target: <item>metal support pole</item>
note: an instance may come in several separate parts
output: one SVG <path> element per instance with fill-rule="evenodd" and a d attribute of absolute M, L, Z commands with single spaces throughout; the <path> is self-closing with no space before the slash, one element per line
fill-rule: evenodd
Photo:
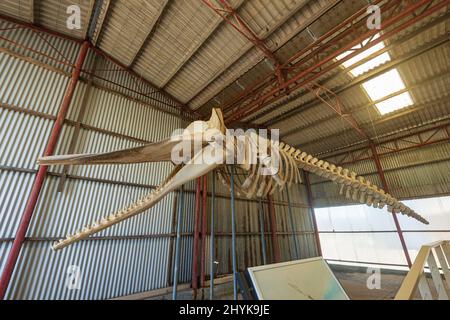
<path fill-rule="evenodd" d="M 207 175 L 203 176 L 202 200 L 202 217 L 201 240 L 201 255 L 200 278 L 200 283 L 202 288 L 205 287 L 206 260 L 206 244 L 207 222 Z"/>
<path fill-rule="evenodd" d="M 264 265 L 267 264 L 266 246 L 265 239 L 264 220 L 264 208 L 261 199 L 259 199 L 259 215 L 260 229 L 261 241 L 262 251 L 263 263 Z"/>
<path fill-rule="evenodd" d="M 287 186 L 286 189 L 286 193 L 288 205 L 288 209 L 289 213 L 291 226 L 292 228 L 294 245 L 295 255 L 295 259 L 300 259 L 299 251 L 298 249 L 297 238 L 295 232 L 296 231 L 295 228 L 294 218 L 293 214 L 292 209 L 289 192 L 289 188 Z"/>
<path fill-rule="evenodd" d="M 386 193 L 390 193 L 388 184 L 384 174 L 380 160 L 377 152 L 376 147 L 372 142 L 370 146 L 375 164 L 377 169 L 378 174 L 380 178 L 383 188 L 386 192 Z M 412 263 L 403 234 L 396 213 L 393 212 L 392 214 L 398 235 L 399 236 L 402 247 L 402 248 L 408 265 L 411 269 Z"/>
<path fill-rule="evenodd" d="M 26 206 L 18 229 L 10 252 L 5 265 L 0 282 L 0 299 L 4 299 L 6 294 L 7 289 L 19 255 L 35 208 L 48 170 L 48 166 L 40 166 L 38 171 Z M 74 68 L 61 105 L 50 136 L 44 155 L 49 156 L 53 154 L 55 148 L 63 126 L 64 121 L 74 94 L 89 47 L 89 42 L 85 41 L 82 45 Z"/>
<path fill-rule="evenodd" d="M 272 198 L 269 194 L 267 197 L 268 201 L 269 213 L 271 229 L 272 241 L 274 257 L 274 262 L 277 263 L 281 261 L 281 258 L 279 245 L 277 235 L 277 225 L 275 213 L 275 208 L 273 203 Z"/>
<path fill-rule="evenodd" d="M 201 182 L 203 180 L 199 177 L 196 182 L 195 210 L 194 223 L 194 234 L 193 253 L 192 280 L 193 298 L 195 301 L 197 297 L 198 281 L 198 260 L 199 238 L 199 232 L 200 210 L 200 200 Z"/>
<path fill-rule="evenodd" d="M 233 294 L 234 300 L 238 300 L 237 285 L 237 270 L 236 243 L 236 230 L 235 211 L 234 178 L 234 174 L 233 170 L 230 170 L 231 184 L 231 214 L 232 222 L 231 220 L 232 226 L 232 256 L 233 278 Z"/>
<path fill-rule="evenodd" d="M 304 171 L 304 178 L 307 191 L 307 193 L 308 203 L 311 211 L 311 215 L 316 241 L 317 248 L 317 252 L 318 256 L 322 256 L 322 251 L 320 242 L 320 238 L 318 230 L 316 218 L 314 208 L 313 198 L 312 194 L 310 181 L 308 172 Z"/>
<path fill-rule="evenodd" d="M 369 42 L 361 48 L 355 50 L 338 61 L 335 58 L 365 40 L 375 35 L 379 31 L 375 30 L 369 30 L 355 37 L 352 41 L 347 43 L 343 46 L 311 65 L 305 62 L 296 62 L 307 67 L 298 72 L 293 74 L 281 85 L 269 87 L 269 85 L 264 86 L 265 90 L 260 90 L 260 94 L 254 96 L 250 90 L 246 90 L 245 98 L 244 102 L 249 101 L 244 107 L 224 118 L 226 124 L 234 123 L 252 114 L 268 105 L 276 102 L 288 93 L 300 88 L 313 81 L 320 78 L 320 76 L 333 69 L 344 62 L 354 57 L 363 51 L 368 49 L 408 28 L 428 16 L 440 10 L 448 5 L 448 1 L 440 1 L 435 5 L 423 11 L 419 14 L 414 15 L 412 14 L 422 7 L 429 5 L 432 0 L 422 0 L 412 3 L 406 6 L 398 13 L 393 16 L 386 17 L 382 22 L 381 29 L 385 30 L 392 26 L 396 26 L 383 34 Z M 407 16 L 413 16 L 413 18 L 405 21 Z M 328 48 L 333 44 L 329 43 Z"/>
<path fill-rule="evenodd" d="M 174 272 L 173 285 L 173 294 L 172 296 L 173 300 L 177 300 L 177 289 L 178 283 L 179 265 L 180 253 L 181 239 L 181 235 L 182 217 L 184 205 L 184 194 L 183 185 L 180 190 L 179 197 L 178 207 L 177 222 L 177 231 L 176 240 L 175 259 Z"/>
<path fill-rule="evenodd" d="M 211 211 L 210 234 L 210 288 L 209 299 L 213 301 L 214 295 L 214 267 L 215 253 L 214 232 L 215 216 L 214 218 L 215 212 L 215 171 L 212 172 L 211 201 Z"/>

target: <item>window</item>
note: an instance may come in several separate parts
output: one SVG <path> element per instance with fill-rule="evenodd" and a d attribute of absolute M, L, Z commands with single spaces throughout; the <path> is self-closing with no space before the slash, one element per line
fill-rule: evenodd
<path fill-rule="evenodd" d="M 396 111 L 409 106 L 413 104 L 412 98 L 406 88 L 403 80 L 397 69 L 393 69 L 363 83 L 363 87 L 379 112 L 383 115 Z M 365 73 L 373 69 L 382 64 L 391 60 L 390 54 L 386 51 L 375 57 L 349 70 L 351 76 L 356 77 Z M 342 63 L 345 68 L 349 68 L 355 64 L 375 53 L 385 48 L 384 41 L 379 43 Z M 356 50 L 361 49 L 371 40 L 367 38 L 362 44 L 352 47 L 352 49 L 343 53 L 337 57 L 337 60 L 341 60 Z M 380 34 L 376 34 L 372 40 L 379 38 Z"/>
<path fill-rule="evenodd" d="M 386 96 L 390 95 L 401 90 L 405 89 L 404 83 L 396 69 L 393 69 L 376 77 L 362 84 L 366 91 L 371 99 L 375 101 L 379 100 Z"/>
<path fill-rule="evenodd" d="M 346 205 L 346 206 L 323 208 L 315 208 L 315 214 L 324 258 L 329 260 L 365 263 L 380 264 L 407 265 L 403 251 L 392 216 L 385 208 L 381 210 L 363 205 Z M 413 219 L 400 214 L 397 215 L 411 259 L 415 259 L 421 246 L 436 241 L 450 239 L 450 196 L 429 198 L 404 201 L 405 205 L 424 215 L 430 221 L 430 225 L 424 225 Z"/>

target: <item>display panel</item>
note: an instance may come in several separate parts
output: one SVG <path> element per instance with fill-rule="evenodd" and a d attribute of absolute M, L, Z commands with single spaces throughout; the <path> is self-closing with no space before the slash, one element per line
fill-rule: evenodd
<path fill-rule="evenodd" d="M 252 280 L 258 299 L 263 300 L 348 300 L 349 298 L 324 259 L 320 257 L 315 258 L 255 267 L 249 268 L 248 271 Z"/>

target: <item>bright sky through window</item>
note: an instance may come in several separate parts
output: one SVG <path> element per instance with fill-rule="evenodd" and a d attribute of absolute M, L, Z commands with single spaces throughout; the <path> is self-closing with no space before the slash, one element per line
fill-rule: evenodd
<path fill-rule="evenodd" d="M 374 101 L 381 99 L 391 94 L 399 91 L 405 89 L 405 86 L 396 68 L 391 70 L 380 75 L 370 80 L 363 83 L 363 86 L 370 98 Z"/>
<path fill-rule="evenodd" d="M 395 68 L 363 83 L 362 85 L 373 102 L 375 102 L 395 93 L 404 90 L 406 87 L 397 69 Z M 404 108 L 413 104 L 411 97 L 408 91 L 376 103 L 375 106 L 382 115 Z M 356 77 L 385 63 L 392 59 L 387 51 L 349 70 L 351 76 Z M 384 41 L 379 43 L 349 59 L 341 64 L 346 68 L 349 68 L 362 60 L 379 51 L 385 48 Z M 362 44 L 352 47 L 352 49 L 337 56 L 337 60 L 341 60 L 356 50 L 360 49 L 366 45 L 370 39 L 366 39 Z M 372 40 L 379 38 L 380 34 L 376 34 Z"/>
<path fill-rule="evenodd" d="M 413 102 L 408 92 L 403 93 L 385 100 L 376 104 L 376 106 L 379 111 L 382 115 L 398 110 L 411 105 L 413 104 Z"/>

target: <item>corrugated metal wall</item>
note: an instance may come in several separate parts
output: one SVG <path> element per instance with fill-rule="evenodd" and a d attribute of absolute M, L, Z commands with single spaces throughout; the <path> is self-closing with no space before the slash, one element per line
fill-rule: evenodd
<path fill-rule="evenodd" d="M 311 187 L 314 205 L 316 207 L 324 207 L 348 203 L 347 199 L 339 194 L 339 186 L 328 180 L 325 180 L 315 175 L 310 175 Z M 373 160 L 366 160 L 352 164 L 346 164 L 345 167 L 363 176 L 377 185 L 381 187 L 381 182 L 377 173 L 375 164 Z M 327 159 L 328 162 L 335 163 L 335 159 Z"/>
<path fill-rule="evenodd" d="M 409 255 L 414 261 L 421 246 L 434 241 L 448 239 L 448 211 L 445 205 L 449 197 L 439 197 L 450 194 L 450 146 L 448 142 L 450 124 L 445 123 L 422 131 L 392 138 L 378 144 L 376 148 L 390 193 L 427 219 L 431 224 L 424 225 L 415 220 L 403 215 L 397 215 Z M 406 266 L 407 262 L 393 218 L 385 209 L 381 211 L 365 205 L 346 205 L 345 197 L 338 195 L 338 185 L 313 177 L 312 187 L 315 207 L 323 207 L 315 209 L 323 255 L 327 259 L 351 262 L 392 264 Z M 371 148 L 364 148 L 338 153 L 326 159 L 361 174 L 379 186 L 382 186 L 373 157 Z"/>
<path fill-rule="evenodd" d="M 171 284 L 174 246 L 176 192 L 171 194 L 149 211 L 106 230 L 89 239 L 59 252 L 53 252 L 50 248 L 53 241 L 101 217 L 127 205 L 149 191 L 167 176 L 171 168 L 168 163 L 149 164 L 71 167 L 66 172 L 62 166 L 51 166 L 7 293 L 8 299 L 105 299 L 165 287 Z M 79 44 L 46 35 L 53 48 L 28 29 L 5 30 L 5 36 L 46 55 L 40 55 L 5 41 L 0 41 L 0 217 L 0 271 L 2 271 L 37 171 L 36 159 L 43 153 L 69 80 L 71 68 L 56 61 L 62 59 L 61 54 L 73 64 L 79 51 Z M 56 154 L 95 152 L 102 152 L 131 147 L 168 137 L 174 129 L 186 126 L 186 120 L 180 119 L 175 103 L 144 83 L 139 82 L 118 67 L 90 51 L 83 69 L 95 71 L 95 77 L 83 71 L 57 146 Z M 257 201 L 238 199 L 236 203 L 238 222 L 238 260 L 240 268 L 262 264 Z M 304 186 L 300 185 L 291 190 L 295 227 L 295 238 L 300 248 L 300 258 L 316 256 L 316 249 L 310 211 L 307 205 Z M 220 263 L 218 273 L 231 273 L 231 229 L 229 192 L 217 181 L 217 259 Z M 191 278 L 194 218 L 194 182 L 187 184 L 183 219 L 180 282 L 188 282 Z M 294 236 L 288 213 L 285 194 L 274 194 L 278 237 L 283 261 L 294 259 Z M 79 266 L 81 274 L 81 290 L 69 290 L 67 286 L 68 270 L 72 266 Z M 267 203 L 264 202 L 267 255 L 270 263 L 273 257 Z M 5 28 L 13 25 L 0 21 L 0 26 Z"/>
<path fill-rule="evenodd" d="M 408 143 L 408 147 L 418 143 L 416 135 L 412 137 L 387 143 L 381 143 L 377 148 L 384 173 L 391 194 L 402 200 L 408 199 L 430 197 L 450 194 L 450 160 L 450 147 L 447 140 L 416 148 L 412 148 L 397 152 L 382 154 L 388 150 L 393 150 L 403 143 Z M 311 186 L 315 207 L 324 207 L 340 205 L 349 203 L 344 197 L 339 195 L 339 187 L 335 184 L 311 175 Z M 366 159 L 342 165 L 350 170 L 354 171 L 381 187 L 382 185 L 373 159 Z M 364 152 L 361 158 L 367 158 L 373 156 L 369 148 L 365 151 L 358 151 L 353 153 L 358 157 Z M 432 139 L 437 140 L 445 138 L 440 136 L 441 132 L 430 130 L 429 135 L 435 133 Z M 326 160 L 335 163 L 340 163 L 342 157 L 325 157 Z M 444 129 L 441 134 L 445 134 Z"/>
<path fill-rule="evenodd" d="M 282 261 L 287 261 L 317 256 L 314 231 L 311 214 L 307 201 L 305 185 L 292 185 L 290 192 L 291 206 L 294 225 L 292 225 L 289 214 L 287 196 L 285 192 L 275 192 L 273 196 L 273 202 L 275 209 L 275 215 L 277 224 L 276 229 Z M 263 249 L 261 240 L 259 211 L 260 205 L 257 200 L 250 200 L 242 196 L 236 195 L 235 207 L 236 211 L 237 255 L 238 269 L 242 271 L 249 267 L 263 264 Z M 215 260 L 219 263 L 217 271 L 220 274 L 232 274 L 231 227 L 231 205 L 228 188 L 218 179 L 216 179 L 216 207 L 215 233 L 216 255 Z M 262 205 L 264 212 L 263 219 L 267 261 L 269 263 L 274 262 L 273 244 L 271 239 L 272 229 L 270 219 L 268 202 L 264 198 Z M 210 217 L 211 201 L 209 196 L 207 206 L 208 210 L 207 219 L 207 234 L 210 235 Z M 210 260 L 210 239 L 208 235 L 207 240 L 206 261 Z M 212 175 L 208 175 L 208 191 L 211 192 Z M 296 241 L 299 252 L 299 257 L 296 253 L 294 241 Z M 209 275 L 209 263 L 207 263 L 207 272 Z"/>

